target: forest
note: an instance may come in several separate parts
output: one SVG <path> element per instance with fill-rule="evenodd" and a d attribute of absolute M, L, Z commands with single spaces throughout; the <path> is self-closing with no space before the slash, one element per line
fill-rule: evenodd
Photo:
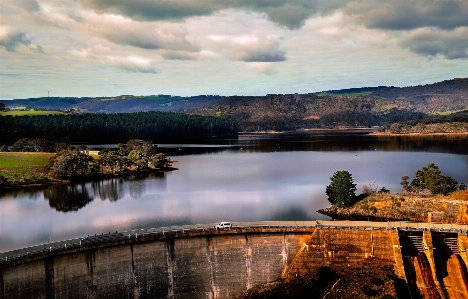
<path fill-rule="evenodd" d="M 133 139 L 153 140 L 158 139 L 187 139 L 205 137 L 235 136 L 239 130 L 236 122 L 217 117 L 203 117 L 203 116 L 169 112 L 140 112 L 136 113 L 117 113 L 113 114 L 95 113 L 71 115 L 25 116 L 0 116 L 0 142 L 5 143 L 15 141 L 22 138 L 44 138 L 50 140 L 63 140 L 69 142 L 96 142 L 100 143 L 117 142 Z"/>

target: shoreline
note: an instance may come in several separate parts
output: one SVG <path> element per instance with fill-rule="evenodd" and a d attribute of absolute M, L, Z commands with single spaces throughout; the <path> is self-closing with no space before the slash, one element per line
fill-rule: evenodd
<path fill-rule="evenodd" d="M 350 127 L 348 128 L 309 128 L 294 130 L 279 131 L 271 130 L 254 131 L 244 132 L 238 132 L 238 135 L 244 135 L 265 134 L 279 134 L 297 132 L 318 131 L 371 131 L 375 131 L 371 133 L 368 134 L 373 134 L 378 129 L 374 128 L 354 128 Z"/>
<path fill-rule="evenodd" d="M 377 132 L 373 132 L 368 134 L 368 135 L 375 136 L 425 136 L 450 136 L 452 135 L 454 136 L 461 135 L 459 136 L 468 135 L 468 132 L 453 132 L 433 133 L 393 133 Z"/>
<path fill-rule="evenodd" d="M 178 170 L 178 168 L 173 167 L 169 167 L 164 169 L 153 169 L 144 171 L 132 172 L 128 172 L 116 174 L 98 174 L 88 175 L 81 177 L 77 177 L 70 179 L 60 179 L 48 178 L 48 182 L 31 182 L 23 184 L 0 186 L 0 192 L 4 191 L 13 190 L 17 190 L 33 188 L 39 188 L 57 185 L 63 185 L 83 182 L 87 182 L 106 179 L 115 178 L 125 177 L 135 175 L 146 175 L 156 173 L 164 173 L 170 171 Z"/>

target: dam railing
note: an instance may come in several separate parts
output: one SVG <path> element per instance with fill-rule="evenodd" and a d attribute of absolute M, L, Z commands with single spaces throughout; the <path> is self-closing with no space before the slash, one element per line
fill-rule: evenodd
<path fill-rule="evenodd" d="M 468 233 L 468 225 L 452 224 L 411 222 L 403 221 L 383 222 L 361 221 L 343 221 L 316 220 L 312 221 L 270 221 L 248 222 L 231 222 L 233 228 L 228 231 L 232 233 L 243 232 L 254 230 L 251 232 L 268 232 L 269 229 L 275 229 L 275 233 L 282 229 L 286 232 L 292 232 L 307 228 L 326 229 L 348 229 L 381 230 L 407 230 L 448 232 L 461 233 Z M 161 236 L 173 234 L 177 234 L 183 237 L 185 233 L 202 232 L 209 234 L 216 234 L 215 226 L 219 223 L 210 223 L 208 224 L 200 224 L 152 228 L 127 230 L 111 232 L 93 235 L 61 241 L 38 245 L 0 253 L 0 263 L 2 263 L 26 257 L 86 246 L 101 244 L 111 242 L 136 239 L 151 235 L 154 236 Z"/>

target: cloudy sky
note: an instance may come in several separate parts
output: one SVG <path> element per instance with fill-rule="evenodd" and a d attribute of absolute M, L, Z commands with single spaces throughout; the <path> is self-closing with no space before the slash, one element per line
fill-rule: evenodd
<path fill-rule="evenodd" d="M 51 96 L 105 96 L 125 94 L 142 95 L 161 94 L 186 95 L 209 94 L 232 95 L 263 95 L 269 93 L 303 93 L 342 88 L 383 85 L 402 86 L 424 84 L 459 77 L 468 77 L 468 0 L 0 0 L 0 99 L 47 96 L 49 90 Z"/>

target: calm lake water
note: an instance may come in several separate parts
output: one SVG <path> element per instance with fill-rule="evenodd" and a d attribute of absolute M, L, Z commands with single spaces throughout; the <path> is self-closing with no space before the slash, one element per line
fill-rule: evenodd
<path fill-rule="evenodd" d="M 395 193 L 401 191 L 400 176 L 407 175 L 413 178 L 416 170 L 432 162 L 438 165 L 444 175 L 450 175 L 458 181 L 468 183 L 468 137 L 459 136 L 447 137 L 379 137 L 367 136 L 365 131 L 310 131 L 298 133 L 252 135 L 241 135 L 238 139 L 201 141 L 197 144 L 158 144 L 159 149 L 178 162 L 174 164 L 179 170 L 165 173 L 112 179 L 78 184 L 0 193 L 0 252 L 43 243 L 118 230 L 227 221 L 296 220 L 328 219 L 315 210 L 329 206 L 325 193 L 325 188 L 334 172 L 340 170 L 348 170 L 353 176 L 359 192 L 364 184 L 373 180 Z"/>

